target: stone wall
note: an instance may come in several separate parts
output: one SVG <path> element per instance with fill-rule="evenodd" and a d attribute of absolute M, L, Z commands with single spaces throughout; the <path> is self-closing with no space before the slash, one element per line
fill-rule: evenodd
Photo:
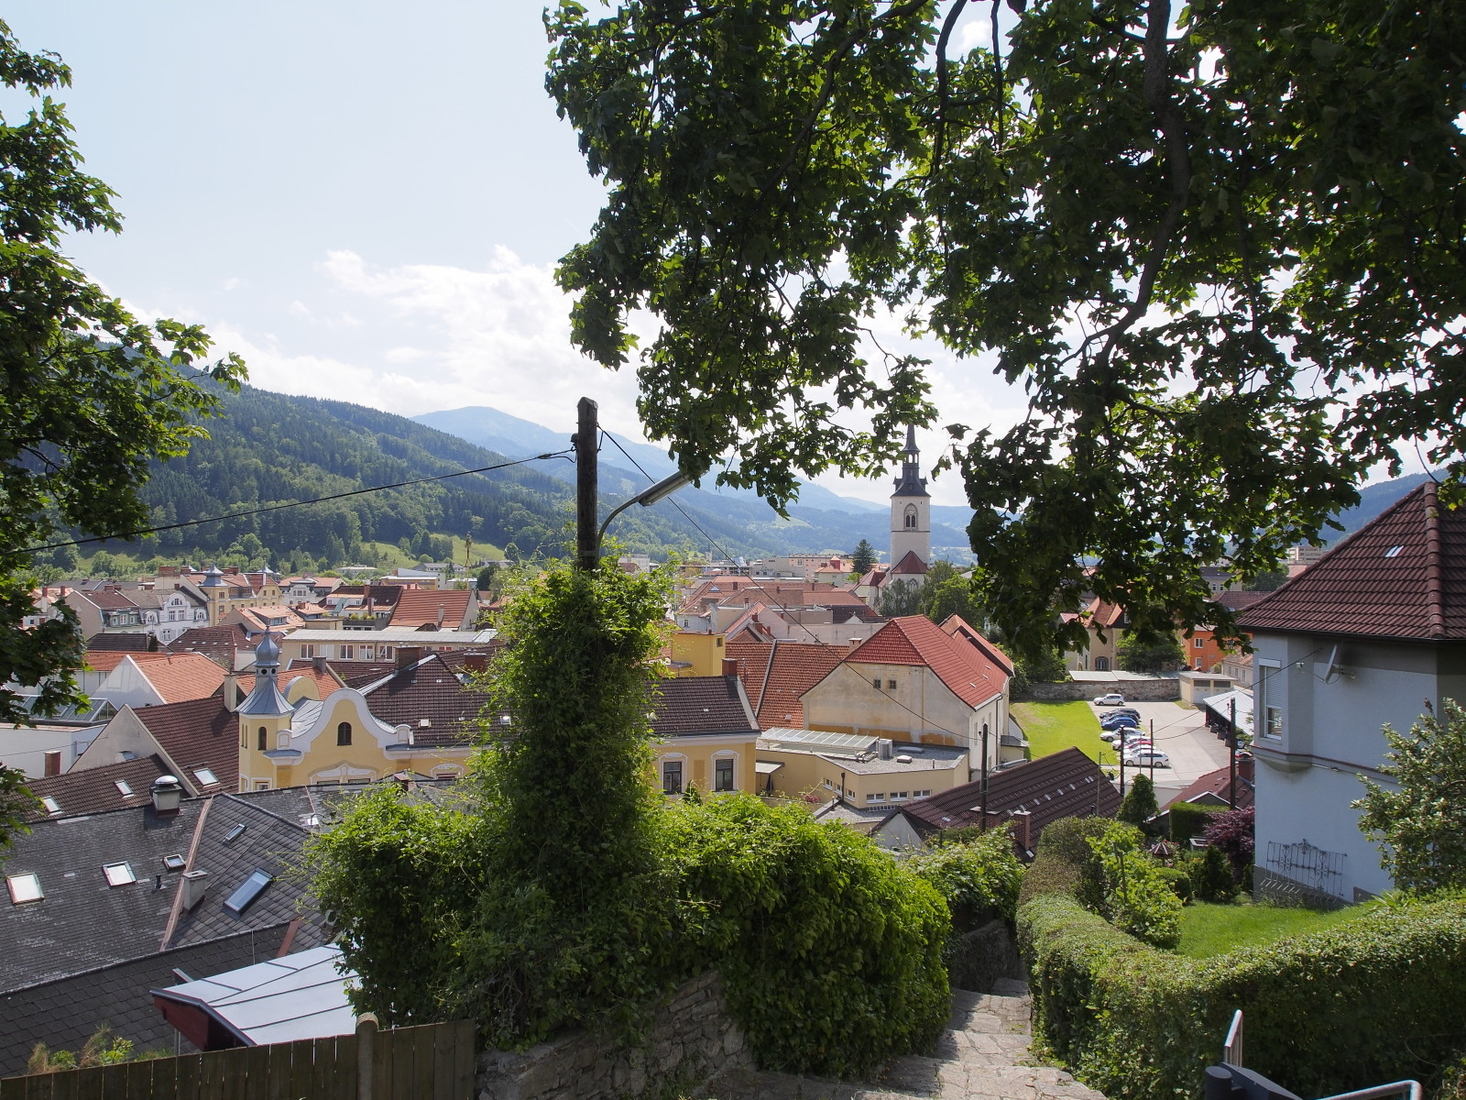
<path fill-rule="evenodd" d="M 658 1009 L 644 1046 L 617 1049 L 585 1032 L 572 1033 L 538 1045 L 522 1053 L 488 1051 L 479 1055 L 476 1087 L 478 1100 L 607 1100 L 636 1095 L 671 1081 L 693 1090 L 723 1071 L 752 1067 L 741 1033 L 725 1011 L 721 980 L 710 971 L 680 987 L 667 1005 Z"/>
<path fill-rule="evenodd" d="M 1034 683 L 1020 696 L 1015 696 L 1013 701 L 1058 701 L 1087 700 L 1117 690 L 1129 701 L 1174 701 L 1180 698 L 1179 680 L 1175 677 L 1132 678 L 1112 683 L 1087 681 L 1047 682 Z"/>
<path fill-rule="evenodd" d="M 1006 922 L 1000 919 L 993 919 L 960 937 L 953 947 L 948 963 L 951 985 L 955 989 L 984 993 L 993 991 L 998 982 L 1003 979 L 1028 981 L 1027 969 L 1018 952 L 1014 938 Z"/>

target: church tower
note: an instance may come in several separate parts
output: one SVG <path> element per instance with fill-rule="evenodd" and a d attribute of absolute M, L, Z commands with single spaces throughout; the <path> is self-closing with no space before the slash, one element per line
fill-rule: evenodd
<path fill-rule="evenodd" d="M 239 767 L 240 791 L 274 787 L 275 759 L 267 754 L 289 747 L 280 743 L 282 732 L 288 734 L 295 711 L 278 687 L 280 648 L 267 631 L 256 649 L 254 688 L 236 710 L 240 735 Z"/>
<path fill-rule="evenodd" d="M 914 427 L 909 426 L 901 477 L 897 480 L 891 499 L 891 538 L 890 561 L 893 566 L 899 563 L 908 552 L 914 552 L 925 566 L 931 563 L 930 497 L 925 488 L 925 479 L 920 476 L 919 453 L 915 442 Z"/>

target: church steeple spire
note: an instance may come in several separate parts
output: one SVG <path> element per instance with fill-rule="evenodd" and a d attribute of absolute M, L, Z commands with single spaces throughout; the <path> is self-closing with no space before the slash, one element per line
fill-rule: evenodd
<path fill-rule="evenodd" d="M 930 516 L 930 497 L 926 489 L 926 482 L 920 472 L 920 459 L 913 426 L 908 426 L 901 476 L 897 479 L 891 499 L 891 565 L 896 565 L 911 551 L 924 563 L 931 563 Z"/>

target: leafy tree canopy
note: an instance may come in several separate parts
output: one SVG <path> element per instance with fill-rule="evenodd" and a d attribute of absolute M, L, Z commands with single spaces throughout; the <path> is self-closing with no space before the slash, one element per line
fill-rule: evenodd
<path fill-rule="evenodd" d="M 718 476 L 786 502 L 797 479 L 833 467 L 869 476 L 896 459 L 903 424 L 937 421 L 919 360 L 904 355 L 868 363 L 859 338 L 867 317 L 889 308 L 960 356 L 991 355 L 997 374 L 1026 391 L 1029 413 L 1010 431 L 951 424 L 952 454 L 977 514 L 969 530 L 991 610 L 1014 645 L 1040 649 L 1057 634 L 1078 647 L 1080 625 L 1061 621 L 1087 591 L 1125 607 L 1141 633 L 1206 622 L 1233 639 L 1232 615 L 1212 602 L 1195 564 L 1227 556 L 1243 580 L 1275 566 L 1285 546 L 1315 539 L 1373 462 L 1399 467 L 1395 444 L 1410 439 L 1459 481 L 1466 434 L 1463 110 L 1466 106 L 1466 6 L 1447 0 L 1400 6 L 1361 0 L 1117 0 L 1012 0 L 986 8 L 999 49 L 956 54 L 952 35 L 967 0 L 738 0 L 675 3 L 625 0 L 605 19 L 565 0 L 546 17 L 553 48 L 547 84 L 609 194 L 590 238 L 564 258 L 558 279 L 578 295 L 571 320 L 576 344 L 610 368 L 629 362 L 631 311 L 649 309 L 662 326 L 637 363 L 647 431 L 673 441 L 686 471 L 700 474 L 730 450 L 737 461 Z M 847 426 L 846 412 L 869 415 L 869 431 Z"/>
<path fill-rule="evenodd" d="M 1453 700 L 1443 700 L 1441 717 L 1429 713 L 1420 717 L 1407 735 L 1384 726 L 1388 763 L 1379 769 L 1395 783 L 1393 790 L 1362 776 L 1367 793 L 1353 805 L 1362 810 L 1358 826 L 1381 847 L 1382 864 L 1402 889 L 1424 892 L 1436 889 L 1466 887 L 1466 712 Z"/>
<path fill-rule="evenodd" d="M 24 632 L 21 621 L 32 612 L 31 547 L 45 543 L 60 526 L 92 533 L 128 532 L 148 525 L 149 511 L 138 495 L 151 459 L 178 456 L 203 432 L 197 421 L 215 411 L 218 398 L 200 386 L 194 363 L 212 343 L 202 328 L 168 320 L 140 323 L 59 251 L 64 233 L 121 229 L 110 189 L 84 172 L 64 111 L 48 94 L 70 84 L 70 70 L 52 53 L 27 54 L 0 21 L 0 83 L 29 97 L 33 105 L 23 123 L 0 118 L 0 367 L 5 379 L 0 405 L 0 673 L 0 682 L 41 687 L 33 711 L 45 715 L 79 698 L 70 670 L 81 664 L 82 642 L 69 615 Z M 232 389 L 243 376 L 243 364 L 232 354 L 207 368 L 206 375 Z M 0 688 L 0 721 L 29 721 L 15 691 Z"/>
<path fill-rule="evenodd" d="M 1184 654 L 1179 640 L 1175 633 L 1159 633 L 1148 639 L 1127 632 L 1116 648 L 1118 662 L 1121 669 L 1134 672 L 1151 673 L 1173 670 L 1184 665 Z"/>

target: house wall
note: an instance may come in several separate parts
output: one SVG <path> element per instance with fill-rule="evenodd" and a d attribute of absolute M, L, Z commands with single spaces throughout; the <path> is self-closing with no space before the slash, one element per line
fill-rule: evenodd
<path fill-rule="evenodd" d="M 127 657 L 119 663 L 98 687 L 97 693 L 119 707 L 125 705 L 135 708 L 164 704 L 166 700 L 161 696 L 131 658 Z"/>
<path fill-rule="evenodd" d="M 670 648 L 672 660 L 676 662 L 688 662 L 690 667 L 679 671 L 679 676 L 714 676 L 722 674 L 721 661 L 725 654 L 725 640 L 723 634 L 680 631 L 672 636 Z"/>
<path fill-rule="evenodd" d="M 130 708 L 123 707 L 102 729 L 95 739 L 77 758 L 73 767 L 78 770 L 118 763 L 124 759 L 123 752 L 130 752 L 137 758 L 157 753 L 167 758 L 166 753 L 141 720 Z M 191 784 L 193 780 L 191 773 L 184 781 Z"/>
<path fill-rule="evenodd" d="M 704 736 L 684 736 L 653 744 L 655 757 L 654 774 L 658 789 L 662 789 L 664 761 L 677 761 L 681 763 L 683 789 L 694 784 L 702 793 L 712 793 L 715 774 L 714 760 L 733 759 L 733 790 L 755 793 L 757 781 L 755 769 L 756 733 L 751 731 L 748 735 L 715 734 Z"/>
<path fill-rule="evenodd" d="M 1256 830 L 1259 871 L 1268 865 L 1270 846 L 1308 844 L 1343 857 L 1343 876 L 1330 877 L 1327 892 L 1352 901 L 1356 890 L 1375 893 L 1390 887 L 1375 847 L 1358 831 L 1358 812 L 1349 804 L 1362 795 L 1361 774 L 1389 785 L 1379 771 L 1387 747 L 1381 729 L 1387 723 L 1399 731 L 1408 731 L 1428 702 L 1438 711 L 1443 698 L 1466 698 L 1466 645 L 1436 646 L 1351 641 L 1343 644 L 1321 636 L 1258 634 L 1254 639 L 1254 751 L 1258 760 Z"/>
<path fill-rule="evenodd" d="M 802 696 L 805 728 L 884 737 L 899 741 L 936 743 L 966 747 L 974 760 L 973 767 L 979 767 L 982 725 L 987 722 L 989 730 L 989 767 L 997 765 L 1000 734 L 1007 729 L 1008 711 L 1006 694 L 996 694 L 974 709 L 957 697 L 929 667 L 911 665 L 888 665 L 853 661 L 841 666 Z M 872 683 L 878 678 L 883 686 L 878 691 Z"/>
<path fill-rule="evenodd" d="M 901 801 L 945 791 L 970 780 L 965 757 L 956 762 L 932 759 L 923 761 L 917 752 L 911 765 L 890 764 L 889 769 L 854 771 L 840 758 L 788 747 L 777 749 L 759 749 L 759 760 L 779 762 L 785 765 L 773 775 L 775 794 L 796 799 L 813 788 L 827 798 L 837 794 L 858 807 L 896 805 Z M 893 755 L 909 752 L 909 747 L 896 746 Z M 872 802 L 875 793 L 883 797 Z"/>

